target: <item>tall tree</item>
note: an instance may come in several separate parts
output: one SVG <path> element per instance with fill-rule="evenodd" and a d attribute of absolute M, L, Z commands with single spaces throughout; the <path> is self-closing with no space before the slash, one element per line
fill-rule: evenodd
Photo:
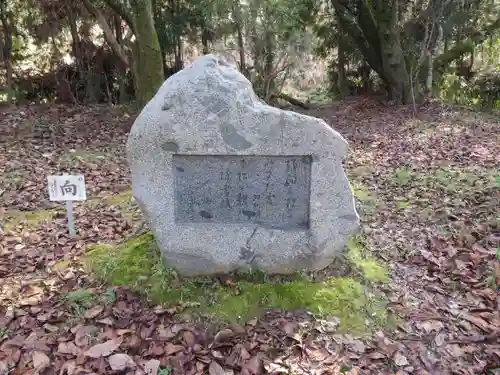
<path fill-rule="evenodd" d="M 136 89 L 136 99 L 141 106 L 151 99 L 163 82 L 164 78 L 162 53 L 154 22 L 154 7 L 153 0 L 132 0 L 128 1 L 120 0 L 105 0 L 106 5 L 123 19 L 135 37 L 135 42 L 132 46 L 132 60 L 128 57 L 123 45 L 118 42 L 116 37 L 104 16 L 91 0 L 83 0 L 84 5 L 90 13 L 94 15 L 103 31 L 108 44 L 124 63 L 128 64 L 134 73 Z"/>
<path fill-rule="evenodd" d="M 455 60 L 474 49 L 474 47 L 500 28 L 500 18 L 481 24 L 465 28 L 460 25 L 469 20 L 454 20 L 455 44 L 443 54 L 441 44 L 447 23 L 457 14 L 467 14 L 469 19 L 478 21 L 477 12 L 482 11 L 479 0 L 466 0 L 460 1 L 440 0 L 330 0 L 341 28 L 360 52 L 367 63 L 378 75 L 384 84 L 389 98 L 398 103 L 411 103 L 422 98 L 439 76 L 439 71 L 443 71 Z"/>
<path fill-rule="evenodd" d="M 0 0 L 0 20 L 2 28 L 3 39 L 1 42 L 1 57 L 0 61 L 4 62 L 6 74 L 6 80 L 7 100 L 10 104 L 13 98 L 13 58 L 12 53 L 13 45 L 14 23 L 13 14 L 12 9 L 9 8 L 6 0 Z"/>

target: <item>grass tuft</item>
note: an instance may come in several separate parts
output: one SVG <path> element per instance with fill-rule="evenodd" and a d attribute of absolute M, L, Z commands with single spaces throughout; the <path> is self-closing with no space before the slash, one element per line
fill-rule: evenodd
<path fill-rule="evenodd" d="M 73 314 L 80 316 L 83 315 L 84 311 L 89 308 L 92 303 L 95 299 L 94 294 L 89 291 L 85 289 L 79 289 L 74 291 L 68 292 L 62 295 L 62 298 L 66 306 L 71 310 Z"/>

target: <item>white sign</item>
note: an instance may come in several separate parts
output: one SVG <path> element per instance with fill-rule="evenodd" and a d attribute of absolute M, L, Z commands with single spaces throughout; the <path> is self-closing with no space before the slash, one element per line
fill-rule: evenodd
<path fill-rule="evenodd" d="M 48 184 L 49 196 L 51 201 L 71 201 L 86 200 L 86 194 L 84 176 L 82 175 L 63 175 L 59 176 L 47 176 Z"/>

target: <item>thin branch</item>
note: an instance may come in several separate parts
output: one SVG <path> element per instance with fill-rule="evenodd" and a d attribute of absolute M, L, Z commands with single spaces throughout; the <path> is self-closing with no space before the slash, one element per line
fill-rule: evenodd
<path fill-rule="evenodd" d="M 436 58 L 432 67 L 436 70 L 444 70 L 448 64 L 457 59 L 468 53 L 473 52 L 475 46 L 480 44 L 487 40 L 490 36 L 497 32 L 500 28 L 500 17 L 497 20 L 482 30 L 477 31 L 470 37 L 462 42 L 458 43 L 453 47 Z"/>
<path fill-rule="evenodd" d="M 106 19 L 100 10 L 95 7 L 91 2 L 91 0 L 82 0 L 84 6 L 90 14 L 94 16 L 103 31 L 105 39 L 114 52 L 126 66 L 129 65 L 128 59 L 122 47 L 118 42 L 115 37 Z"/>
<path fill-rule="evenodd" d="M 127 9 L 126 5 L 118 0 L 104 0 L 108 7 L 110 8 L 122 18 L 132 30 L 135 34 L 136 27 L 133 15 L 131 11 Z"/>
<path fill-rule="evenodd" d="M 437 15 L 442 14 L 447 7 L 452 4 L 456 6 L 459 2 L 455 2 L 455 5 L 453 0 L 446 0 L 439 4 L 439 8 L 437 10 L 435 7 L 433 2 L 430 2 L 427 8 L 425 9 L 419 14 L 418 19 L 420 21 L 424 21 L 430 18 L 433 18 L 438 19 Z"/>
<path fill-rule="evenodd" d="M 357 44 L 358 48 L 362 51 L 363 55 L 366 56 L 370 64 L 374 64 L 377 58 L 373 51 L 366 43 L 366 39 L 364 31 L 360 26 L 354 16 L 348 8 L 337 0 L 332 0 L 332 3 L 335 9 L 339 22 L 343 23 L 343 27 L 347 32 L 347 36 L 353 40 Z"/>

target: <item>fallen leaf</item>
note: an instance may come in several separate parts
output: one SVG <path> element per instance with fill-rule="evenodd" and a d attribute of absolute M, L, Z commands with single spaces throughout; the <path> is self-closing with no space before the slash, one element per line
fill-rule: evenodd
<path fill-rule="evenodd" d="M 253 375 L 257 375 L 261 374 L 262 370 L 262 362 L 260 358 L 261 357 L 255 356 L 249 360 L 243 367 L 244 371 L 245 369 L 249 374 Z"/>
<path fill-rule="evenodd" d="M 254 318 L 250 320 L 245 324 L 252 326 L 256 326 L 256 325 L 258 321 L 258 319 L 256 318 Z"/>
<path fill-rule="evenodd" d="M 187 330 L 183 332 L 183 337 L 184 341 L 188 347 L 192 348 L 196 343 L 196 337 L 191 331 Z"/>
<path fill-rule="evenodd" d="M 289 374 L 290 372 L 288 368 L 282 366 L 282 365 L 275 363 L 270 363 L 266 365 L 265 364 L 265 368 L 268 373 L 274 375 L 285 374 Z"/>
<path fill-rule="evenodd" d="M 28 285 L 23 293 L 23 298 L 18 302 L 22 306 L 33 306 L 38 305 L 41 301 L 43 297 L 44 291 L 41 287 L 34 285 Z"/>
<path fill-rule="evenodd" d="M 306 347 L 305 352 L 310 360 L 316 362 L 323 362 L 330 355 L 326 348 L 322 347 L 318 347 L 320 348 L 307 348 Z"/>
<path fill-rule="evenodd" d="M 2 361 L 0 361 L 0 375 L 7 375 L 9 371 L 9 366 L 6 362 Z"/>
<path fill-rule="evenodd" d="M 166 344 L 164 350 L 166 355 L 171 355 L 184 350 L 184 346 L 182 345 L 176 345 L 170 342 Z"/>
<path fill-rule="evenodd" d="M 104 307 L 100 305 L 98 305 L 91 308 L 84 313 L 84 317 L 87 319 L 93 319 L 99 315 L 104 309 Z"/>
<path fill-rule="evenodd" d="M 159 325 L 156 330 L 156 331 L 158 335 L 158 339 L 162 341 L 166 341 L 171 339 L 175 337 L 177 333 L 172 330 L 171 327 L 164 327 L 163 325 Z"/>
<path fill-rule="evenodd" d="M 118 336 L 121 336 L 132 333 L 136 332 L 135 330 L 129 329 L 119 329 L 115 331 Z"/>
<path fill-rule="evenodd" d="M 34 351 L 32 355 L 33 365 L 35 374 L 36 373 L 40 373 L 50 366 L 50 359 L 45 353 L 38 351 Z"/>
<path fill-rule="evenodd" d="M 446 343 L 447 339 L 447 334 L 443 332 L 441 332 L 437 334 L 434 339 L 435 344 L 439 347 L 444 345 Z"/>
<path fill-rule="evenodd" d="M 228 370 L 223 369 L 216 361 L 212 361 L 209 366 L 209 375 L 230 375 L 234 374 L 233 370 L 228 369 Z"/>
<path fill-rule="evenodd" d="M 70 354 L 76 356 L 77 356 L 81 353 L 81 349 L 78 347 L 72 342 L 61 342 L 58 347 L 57 352 L 63 354 Z"/>
<path fill-rule="evenodd" d="M 234 334 L 233 330 L 229 329 L 222 329 L 215 335 L 213 343 L 212 342 L 211 346 L 216 344 L 217 343 L 225 342 L 226 341 L 234 337 Z"/>
<path fill-rule="evenodd" d="M 47 331 L 53 333 L 53 332 L 57 332 L 59 329 L 59 327 L 58 326 L 46 323 L 46 324 L 43 325 L 43 328 Z"/>
<path fill-rule="evenodd" d="M 113 320 L 111 318 L 107 317 L 108 318 L 104 318 L 97 321 L 97 323 L 104 324 L 104 325 L 113 326 L 114 324 Z"/>
<path fill-rule="evenodd" d="M 151 359 L 143 364 L 144 371 L 146 374 L 147 375 L 157 375 L 160 365 L 160 361 L 155 359 Z"/>
<path fill-rule="evenodd" d="M 400 367 L 408 365 L 408 361 L 406 357 L 400 352 L 398 352 L 400 351 L 396 352 L 393 358 L 395 364 Z"/>
<path fill-rule="evenodd" d="M 108 359 L 108 361 L 112 370 L 117 371 L 123 371 L 127 369 L 133 369 L 137 366 L 136 365 L 132 358 L 128 355 L 123 353 L 112 354 Z"/>
<path fill-rule="evenodd" d="M 434 331 L 440 331 L 444 326 L 444 325 L 441 321 L 435 320 L 428 320 L 430 321 L 426 321 L 419 324 L 419 327 L 423 329 L 426 333 L 430 333 Z"/>
<path fill-rule="evenodd" d="M 493 332 L 495 329 L 492 325 L 488 324 L 485 320 L 475 316 L 471 315 L 467 315 L 463 317 L 470 322 L 486 332 Z"/>
<path fill-rule="evenodd" d="M 90 343 L 90 338 L 94 336 L 97 332 L 98 331 L 97 327 L 91 326 L 81 326 L 79 327 L 78 327 L 75 333 L 75 344 L 80 347 L 88 346 Z"/>
<path fill-rule="evenodd" d="M 12 347 L 18 348 L 22 348 L 26 343 L 26 340 L 24 336 L 22 336 L 18 335 L 13 338 L 2 343 L 1 348 L 1 350 L 6 350 Z"/>
<path fill-rule="evenodd" d="M 77 366 L 75 361 L 74 360 L 70 360 L 70 361 L 65 362 L 61 368 L 59 374 L 60 375 L 66 374 L 67 375 L 72 375 L 76 374 L 76 372 Z"/>
<path fill-rule="evenodd" d="M 286 322 L 283 327 L 283 330 L 289 338 L 293 339 L 298 342 L 301 342 L 301 335 L 296 332 L 296 330 L 298 327 L 297 323 L 291 322 Z"/>
<path fill-rule="evenodd" d="M 287 335 L 292 336 L 293 336 L 298 325 L 294 322 L 286 322 L 283 326 L 283 330 Z"/>
<path fill-rule="evenodd" d="M 354 352 L 358 354 L 361 354 L 365 352 L 366 348 L 365 344 L 362 341 L 358 340 L 353 340 L 353 343 L 352 341 L 351 346 Z"/>
<path fill-rule="evenodd" d="M 378 359 L 382 359 L 386 358 L 386 355 L 377 351 L 376 351 L 369 354 L 368 353 L 368 358 L 375 360 Z"/>
<path fill-rule="evenodd" d="M 121 345 L 123 339 L 119 338 L 115 339 L 109 340 L 103 343 L 94 345 L 88 350 L 84 354 L 85 356 L 93 358 L 107 357 Z"/>

